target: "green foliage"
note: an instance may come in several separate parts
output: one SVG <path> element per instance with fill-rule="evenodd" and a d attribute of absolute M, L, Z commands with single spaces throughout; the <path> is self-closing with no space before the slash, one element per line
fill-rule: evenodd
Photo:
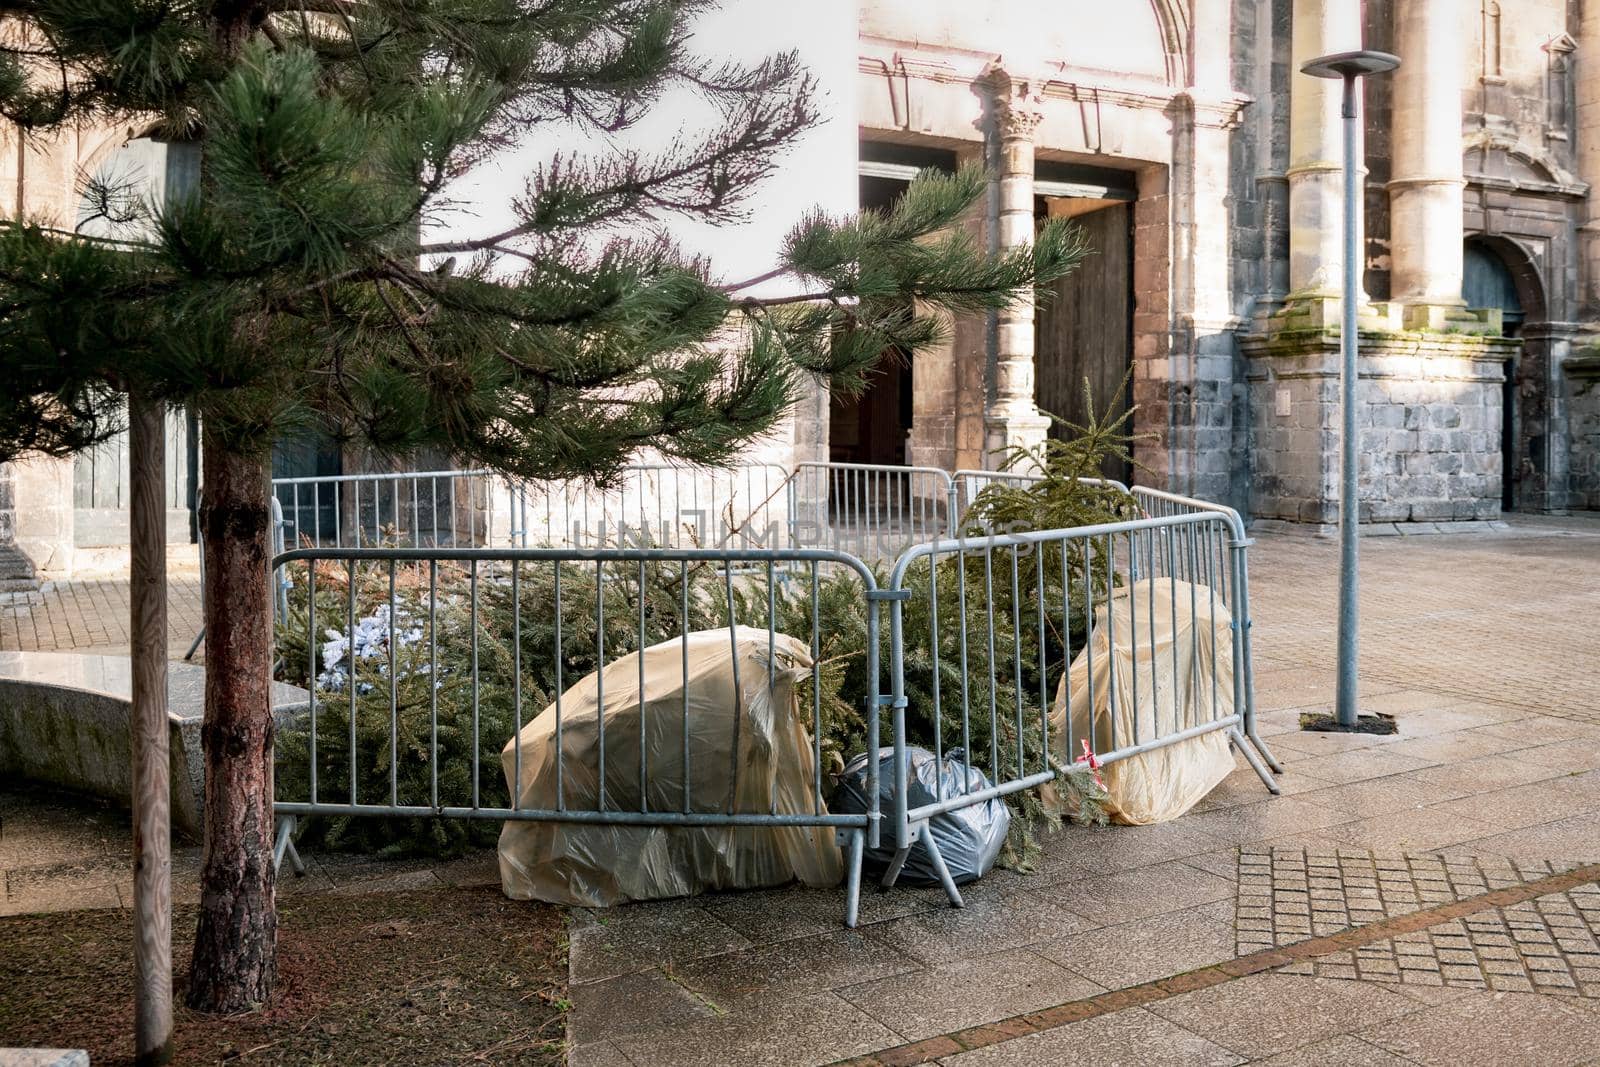
<path fill-rule="evenodd" d="M 395 567 L 394 632 L 412 637 L 382 641 L 378 658 L 358 661 L 355 707 L 358 798 L 366 802 L 389 803 L 391 748 L 397 753 L 395 794 L 402 804 L 432 804 L 433 724 L 438 723 L 439 805 L 470 806 L 476 753 L 478 796 L 485 806 L 508 803 L 499 750 L 517 731 L 518 706 L 525 724 L 566 689 L 599 667 L 638 649 L 643 589 L 643 630 L 647 646 L 690 631 L 727 624 L 725 585 L 706 566 L 651 563 L 636 565 L 521 564 L 511 573 L 473 575 L 463 568 L 442 564 L 432 582 L 439 595 L 430 615 L 426 568 Z M 297 581 L 276 638 L 281 678 L 306 687 L 330 671 L 324 642 L 352 631 L 351 621 L 390 610 L 388 566 L 367 566 L 356 573 L 354 605 L 347 568 L 322 565 L 317 576 L 315 620 L 309 617 L 309 582 Z M 499 824 L 430 818 L 402 819 L 338 818 L 309 821 L 306 839 L 329 848 L 438 856 L 494 843 Z M 349 796 L 351 693 L 344 679 L 318 686 L 318 796 L 342 802 Z M 279 799 L 309 798 L 309 727 L 281 731 L 277 746 Z M 399 744 L 391 746 L 391 698 L 397 711 Z M 468 679 L 474 659 L 478 668 L 476 695 Z M 472 731 L 474 699 L 478 710 L 477 746 Z M 391 676 L 388 657 L 392 645 L 396 666 Z M 735 612 L 744 610 L 736 593 Z"/>
<path fill-rule="evenodd" d="M 313 428 L 380 453 L 405 455 L 428 449 L 526 478 L 609 477 L 641 448 L 694 463 L 724 463 L 786 411 L 810 374 L 828 375 L 837 389 L 858 389 L 886 346 L 910 351 L 940 338 L 940 314 L 998 308 L 1019 288 L 1048 286 L 1085 254 L 1065 222 L 1049 222 L 1031 248 L 997 257 L 976 246 L 957 221 L 985 192 L 982 172 L 922 176 L 894 209 L 853 218 L 805 217 L 758 279 L 724 280 L 665 236 L 675 216 L 715 224 L 739 220 L 789 144 L 819 119 L 816 84 L 791 53 L 744 66 L 693 55 L 689 40 L 707 0 L 407 0 L 253 5 L 148 4 L 145 0 L 42 0 L 10 13 L 23 49 L 0 56 L 0 114 L 40 133 L 136 114 L 135 131 L 200 146 L 200 182 L 157 203 L 126 181 L 87 176 L 83 187 L 105 233 L 95 236 L 9 223 L 0 245 L 0 396 L 0 459 L 28 448 L 70 452 L 115 430 L 115 393 L 134 388 L 193 408 L 205 422 L 211 445 L 258 457 L 277 439 Z M 475 232 L 452 198 L 455 183 L 532 131 L 560 123 L 571 149 L 537 167 L 510 201 L 512 221 L 498 232 Z M 608 135 L 636 127 L 669 91 L 686 89 L 713 105 L 722 121 L 652 151 L 623 149 Z M 785 277 L 796 296 L 753 297 L 754 284 Z M 27 70 L 61 67 L 46 85 Z"/>
<path fill-rule="evenodd" d="M 471 573 L 443 563 L 432 582 L 440 594 L 431 623 L 427 612 L 428 573 L 400 566 L 394 577 L 397 629 L 412 627 L 418 639 L 396 647 L 397 791 L 402 803 L 428 803 L 435 680 L 439 728 L 440 804 L 470 804 L 474 751 L 478 752 L 479 795 L 485 805 L 507 801 L 498 752 L 519 721 L 526 722 L 582 677 L 639 648 L 695 631 L 735 624 L 774 628 L 818 649 L 820 685 L 800 687 L 801 716 L 820 715 L 824 773 L 831 775 L 867 746 L 870 673 L 869 606 L 855 572 L 726 575 L 708 564 L 649 561 L 641 563 L 528 563 L 478 576 L 474 616 Z M 1064 813 L 1075 822 L 1102 823 L 1101 794 L 1088 772 L 1045 752 L 1041 719 L 1085 633 L 1089 592 L 1103 600 L 1110 571 L 1093 552 L 986 546 L 983 535 L 1088 525 L 1129 518 L 1132 500 L 1120 490 L 1092 480 L 1104 461 L 1130 442 L 1118 426 L 1093 422 L 1082 434 L 1030 456 L 1044 475 L 1031 485 L 990 484 L 973 504 L 964 531 L 975 547 L 910 566 L 904 582 L 903 656 L 908 738 L 915 744 L 964 751 L 993 781 L 1057 769 L 1050 808 L 1032 790 L 1007 798 L 1015 814 L 1004 862 L 1029 867 L 1041 833 Z M 325 847 L 439 855 L 493 842 L 497 825 L 432 819 L 339 819 L 309 822 L 310 840 Z M 363 798 L 386 800 L 390 787 L 390 689 L 386 657 L 360 666 L 373 688 L 356 694 L 358 784 Z M 346 569 L 323 564 L 317 579 L 316 629 L 346 632 L 348 623 L 389 605 L 388 567 L 371 564 L 358 573 L 354 609 Z M 319 791 L 323 797 L 343 798 L 349 789 L 349 691 L 326 692 L 318 726 Z M 290 613 L 278 629 L 282 677 L 303 686 L 327 668 L 319 643 L 307 648 L 306 582 L 298 581 Z M 279 798 L 308 796 L 306 733 L 285 730 L 279 737 Z M 479 741 L 475 751 L 471 728 L 472 692 L 462 672 L 477 656 Z M 888 693 L 891 667 L 885 614 L 881 620 L 877 684 Z M 436 625 L 439 673 L 433 672 L 425 633 Z M 887 708 L 880 710 L 880 744 L 890 744 L 893 725 Z"/>

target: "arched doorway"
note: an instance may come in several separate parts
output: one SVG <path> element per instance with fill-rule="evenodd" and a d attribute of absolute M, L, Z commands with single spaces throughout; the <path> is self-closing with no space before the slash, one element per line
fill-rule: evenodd
<path fill-rule="evenodd" d="M 1498 308 L 1502 314 L 1502 330 L 1506 337 L 1520 337 L 1526 322 L 1543 320 L 1543 296 L 1536 270 L 1519 247 L 1503 237 L 1472 236 L 1465 241 L 1462 296 L 1470 308 Z M 1523 441 L 1523 406 L 1518 396 L 1522 369 L 1518 358 L 1506 361 L 1502 398 L 1501 431 L 1502 470 L 1502 510 L 1510 511 L 1516 508 L 1518 482 L 1523 470 L 1522 459 L 1537 442 Z"/>

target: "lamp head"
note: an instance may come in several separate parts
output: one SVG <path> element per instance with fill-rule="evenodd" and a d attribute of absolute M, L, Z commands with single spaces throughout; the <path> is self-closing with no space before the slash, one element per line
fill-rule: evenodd
<path fill-rule="evenodd" d="M 1301 69 L 1302 73 L 1318 77 L 1338 80 L 1386 73 L 1395 69 L 1400 65 L 1400 59 L 1392 54 L 1374 50 L 1358 50 L 1325 55 L 1307 62 Z"/>

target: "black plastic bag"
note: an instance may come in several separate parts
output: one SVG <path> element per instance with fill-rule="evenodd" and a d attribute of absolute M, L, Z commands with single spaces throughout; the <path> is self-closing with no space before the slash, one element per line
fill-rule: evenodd
<path fill-rule="evenodd" d="M 956 884 L 971 883 L 989 872 L 1002 849 L 1009 831 L 1010 813 L 1003 799 L 995 798 L 931 817 L 928 824 L 939 852 Z M 907 806 L 912 809 L 936 802 L 940 795 L 946 800 L 985 789 L 991 784 L 983 773 L 965 763 L 965 754 L 958 749 L 945 753 L 942 763 L 924 748 L 908 747 Z M 879 850 L 866 849 L 863 869 L 867 877 L 878 881 L 894 858 L 895 844 L 888 830 L 894 808 L 894 748 L 879 749 L 879 796 L 885 829 Z M 841 773 L 830 809 L 836 813 L 864 813 L 867 809 L 868 756 L 864 752 L 850 761 Z M 926 846 L 918 839 L 912 845 L 897 882 L 914 885 L 940 885 L 939 878 Z"/>

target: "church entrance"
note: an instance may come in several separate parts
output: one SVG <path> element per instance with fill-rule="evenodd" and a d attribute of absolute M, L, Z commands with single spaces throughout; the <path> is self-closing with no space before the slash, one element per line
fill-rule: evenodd
<path fill-rule="evenodd" d="M 1504 258 L 1487 241 L 1469 237 L 1464 250 L 1463 297 L 1470 308 L 1499 308 L 1502 312 L 1503 332 L 1506 337 L 1518 337 L 1526 315 L 1515 277 Z M 1521 414 L 1518 398 L 1519 361 L 1506 360 L 1502 397 L 1501 430 L 1502 472 L 1502 511 L 1514 510 L 1517 497 L 1517 482 L 1521 471 L 1519 422 Z"/>
<path fill-rule="evenodd" d="M 1128 373 L 1132 359 L 1134 175 L 1122 172 L 1063 167 L 1060 178 L 1054 181 L 1045 164 L 1040 164 L 1038 216 L 1071 218 L 1082 231 L 1091 251 L 1077 269 L 1055 284 L 1053 293 L 1041 303 L 1036 316 L 1036 401 L 1042 411 L 1056 417 L 1049 434 L 1058 440 L 1073 435 L 1072 425 L 1085 425 L 1092 415 L 1114 418 L 1126 411 L 1130 403 Z M 1118 460 L 1107 464 L 1104 475 L 1124 481 L 1131 475 L 1127 462 Z"/>

